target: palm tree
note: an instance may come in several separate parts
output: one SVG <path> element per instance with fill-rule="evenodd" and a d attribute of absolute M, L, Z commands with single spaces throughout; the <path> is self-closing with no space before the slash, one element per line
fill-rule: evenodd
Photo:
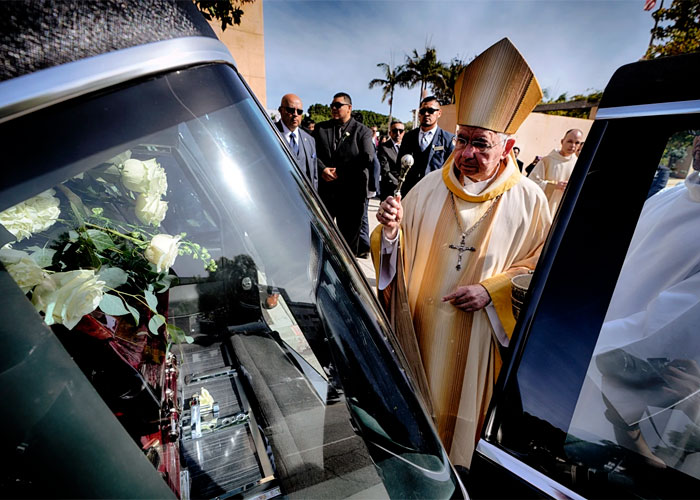
<path fill-rule="evenodd" d="M 434 47 L 426 47 L 424 55 L 418 54 L 417 50 L 413 49 L 412 55 L 407 55 L 402 78 L 406 82 L 403 86 L 411 88 L 420 82 L 420 92 L 419 105 L 429 84 L 434 87 L 442 85 L 442 70 L 443 64 L 437 60 L 436 51 Z"/>
<path fill-rule="evenodd" d="M 388 96 L 389 99 L 389 115 L 387 129 L 387 131 L 390 127 L 392 119 L 393 98 L 395 87 L 402 84 L 403 67 L 399 66 L 392 69 L 390 65 L 386 63 L 379 63 L 376 65 L 384 71 L 384 78 L 375 78 L 369 82 L 369 88 L 371 89 L 377 86 L 380 86 L 383 92 L 381 102 L 385 101 Z"/>
<path fill-rule="evenodd" d="M 451 104 L 455 102 L 454 93 L 454 89 L 457 79 L 467 64 L 466 62 L 458 58 L 453 58 L 449 65 L 443 64 L 441 69 L 442 79 L 437 83 L 433 85 L 433 91 L 440 101 L 444 104 Z"/>

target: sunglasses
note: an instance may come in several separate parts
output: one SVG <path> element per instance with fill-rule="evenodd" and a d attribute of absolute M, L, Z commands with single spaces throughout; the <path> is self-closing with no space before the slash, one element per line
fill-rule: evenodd
<path fill-rule="evenodd" d="M 419 111 L 420 114 L 432 114 L 440 110 L 436 108 L 426 107 L 425 108 L 421 108 Z"/>
<path fill-rule="evenodd" d="M 333 102 L 330 104 L 330 108 L 335 109 L 339 109 L 346 105 L 348 105 L 348 103 L 337 102 Z"/>
<path fill-rule="evenodd" d="M 303 109 L 299 109 L 292 107 L 286 107 L 286 106 L 282 108 L 288 113 L 293 115 L 295 114 L 299 116 L 303 115 L 304 112 Z"/>
<path fill-rule="evenodd" d="M 395 128 L 390 130 L 392 131 L 390 132 L 395 133 L 404 133 L 405 131 L 405 129 L 401 129 Z"/>

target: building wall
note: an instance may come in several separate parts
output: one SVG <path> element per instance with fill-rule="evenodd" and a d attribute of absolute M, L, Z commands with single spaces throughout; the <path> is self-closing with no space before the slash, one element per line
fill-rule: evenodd
<path fill-rule="evenodd" d="M 585 139 L 593 123 L 593 120 L 536 113 L 530 113 L 515 135 L 516 144 L 521 150 L 519 158 L 526 166 L 533 160 L 536 155 L 545 156 L 553 149 L 559 149 L 561 145 L 560 141 L 567 130 L 577 128 L 583 131 Z M 440 127 L 453 133 L 457 130 L 457 123 L 455 105 L 442 106 L 442 115 L 439 122 Z"/>
<path fill-rule="evenodd" d="M 229 26 L 222 32 L 219 20 L 212 20 L 210 24 L 218 37 L 227 47 L 233 56 L 239 71 L 263 106 L 266 107 L 266 86 L 264 40 L 263 9 L 263 0 L 256 0 L 252 3 L 243 4 L 244 13 L 240 25 Z"/>

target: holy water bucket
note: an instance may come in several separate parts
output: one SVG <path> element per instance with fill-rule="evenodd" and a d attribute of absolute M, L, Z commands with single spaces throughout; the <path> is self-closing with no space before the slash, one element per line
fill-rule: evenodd
<path fill-rule="evenodd" d="M 511 294 L 513 315 L 517 321 L 521 309 L 523 308 L 527 290 L 531 282 L 532 274 L 528 273 L 515 276 L 511 280 Z"/>

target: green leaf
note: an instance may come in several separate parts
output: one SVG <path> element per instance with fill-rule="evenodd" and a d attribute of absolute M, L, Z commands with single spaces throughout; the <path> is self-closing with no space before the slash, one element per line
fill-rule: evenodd
<path fill-rule="evenodd" d="M 150 320 L 148 324 L 148 328 L 151 333 L 158 336 L 158 330 L 165 322 L 165 318 L 159 314 L 155 314 Z"/>
<path fill-rule="evenodd" d="M 78 222 L 81 227 L 84 223 L 84 214 L 80 208 L 75 204 L 74 205 L 73 201 L 69 201 L 72 210 L 75 215 Z"/>
<path fill-rule="evenodd" d="M 79 236 L 78 232 L 74 230 L 69 230 L 68 234 L 69 236 L 69 241 L 71 241 L 73 242 L 78 240 Z"/>
<path fill-rule="evenodd" d="M 104 294 L 102 299 L 98 307 L 105 313 L 114 316 L 119 316 L 124 315 L 130 313 L 125 306 L 123 300 L 119 297 L 115 295 L 109 294 Z"/>
<path fill-rule="evenodd" d="M 39 267 L 44 268 L 51 266 L 53 261 L 53 257 L 57 250 L 47 248 L 43 248 L 35 247 L 38 249 L 29 255 L 35 262 Z"/>
<path fill-rule="evenodd" d="M 160 286 L 160 288 L 158 293 L 162 293 L 169 289 L 173 281 L 177 279 L 177 277 L 173 275 L 170 275 L 166 274 L 155 284 Z"/>
<path fill-rule="evenodd" d="M 98 273 L 98 278 L 106 283 L 109 288 L 113 288 L 115 289 L 122 285 L 126 283 L 128 279 L 128 274 L 120 268 L 116 267 L 102 267 Z"/>
<path fill-rule="evenodd" d="M 140 314 L 138 310 L 132 306 L 127 303 L 125 303 L 126 306 L 129 311 L 132 315 L 134 319 L 136 325 L 139 325 L 140 319 Z"/>
<path fill-rule="evenodd" d="M 173 343 L 181 343 L 186 342 L 192 344 L 194 341 L 193 337 L 186 335 L 186 332 L 182 329 L 172 324 L 166 324 L 166 328 L 169 335 Z"/>
<path fill-rule="evenodd" d="M 157 308 L 158 302 L 158 301 L 154 293 L 149 289 L 148 289 L 144 291 L 144 295 L 147 303 L 149 307 L 154 313 L 158 314 Z"/>
<path fill-rule="evenodd" d="M 95 246 L 98 251 L 102 251 L 116 246 L 114 242 L 108 234 L 102 231 L 95 229 L 88 229 L 87 233 L 89 237 Z"/>

